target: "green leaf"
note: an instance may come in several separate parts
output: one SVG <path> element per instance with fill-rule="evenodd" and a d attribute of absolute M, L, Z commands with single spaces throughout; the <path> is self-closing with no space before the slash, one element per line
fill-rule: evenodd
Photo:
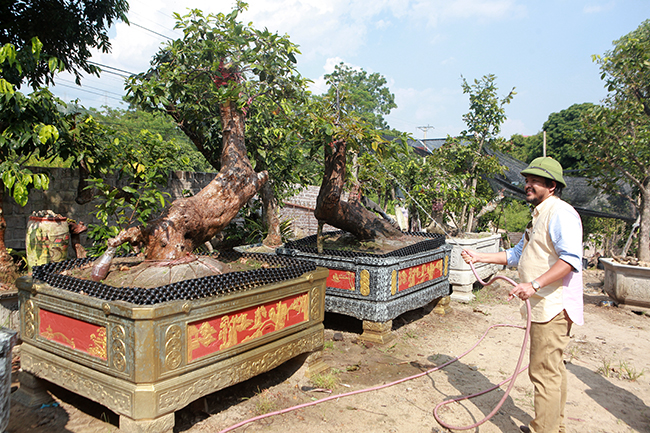
<path fill-rule="evenodd" d="M 0 78 L 0 94 L 13 95 L 14 95 L 15 91 L 15 90 L 14 86 L 3 78 Z"/>
<path fill-rule="evenodd" d="M 59 133 L 57 128 L 52 125 L 43 125 L 38 132 L 39 141 L 43 144 L 46 144 L 50 140 L 56 141 L 59 137 Z"/>
<path fill-rule="evenodd" d="M 8 190 L 11 190 L 16 180 L 16 178 L 13 173 L 12 171 L 7 170 L 2 173 L 2 179 L 5 186 Z"/>
<path fill-rule="evenodd" d="M 52 72 L 56 72 L 59 68 L 59 62 L 57 58 L 55 57 L 50 57 L 48 61 L 48 66 L 50 71 Z"/>
<path fill-rule="evenodd" d="M 13 190 L 13 196 L 15 200 L 20 206 L 24 206 L 27 204 L 28 200 L 28 192 L 27 188 L 24 184 L 20 183 L 16 183 Z"/>

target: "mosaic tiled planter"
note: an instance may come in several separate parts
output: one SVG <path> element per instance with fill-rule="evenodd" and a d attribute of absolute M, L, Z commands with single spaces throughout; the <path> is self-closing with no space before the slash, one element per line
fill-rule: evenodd
<path fill-rule="evenodd" d="M 600 260 L 603 265 L 605 271 L 603 289 L 608 295 L 621 305 L 646 311 L 650 311 L 650 267 L 632 266 L 619 263 L 609 258 L 601 258 Z"/>
<path fill-rule="evenodd" d="M 412 236 L 418 236 L 422 240 L 410 246 L 385 254 L 376 254 L 326 250 L 321 254 L 307 245 L 313 244 L 316 235 L 288 243 L 282 248 L 276 249 L 276 254 L 299 258 L 329 269 L 325 302 L 325 311 L 338 313 L 354 317 L 363 321 L 364 332 L 360 338 L 384 344 L 391 339 L 392 320 L 403 313 L 426 305 L 437 299 L 443 298 L 451 294 L 448 279 L 450 245 L 445 244 L 444 237 L 426 233 L 411 233 Z"/>
<path fill-rule="evenodd" d="M 300 354 L 320 350 L 323 344 L 323 324 L 326 269 L 290 260 L 281 270 L 261 269 L 190 280 L 199 289 L 174 292 L 167 287 L 151 289 L 121 289 L 122 297 L 131 301 L 115 299 L 119 290 L 91 282 L 84 290 L 73 284 L 80 280 L 59 275 L 53 264 L 36 269 L 34 277 L 23 277 L 19 282 L 22 345 L 21 352 L 21 368 L 34 377 L 20 388 L 26 394 L 17 397 L 29 403 L 32 382 L 45 379 L 106 406 L 120 416 L 120 432 L 171 432 L 174 425 L 174 412 L 201 397 L 267 371 Z M 250 274 L 236 284 L 226 278 L 233 274 Z M 89 287 L 95 296 L 87 294 Z"/>

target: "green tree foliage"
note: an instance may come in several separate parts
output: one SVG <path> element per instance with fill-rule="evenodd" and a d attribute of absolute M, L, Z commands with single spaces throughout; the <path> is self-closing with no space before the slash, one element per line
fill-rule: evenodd
<path fill-rule="evenodd" d="M 97 122 L 118 133 L 123 137 L 138 137 L 144 131 L 161 135 L 162 142 L 166 146 L 172 143 L 174 147 L 179 149 L 175 156 L 171 154 L 168 163 L 168 170 L 186 170 L 200 172 L 207 172 L 214 171 L 214 167 L 210 165 L 189 139 L 178 128 L 173 120 L 167 115 L 160 113 L 152 113 L 141 110 L 127 109 L 128 110 L 105 107 L 100 111 L 91 108 L 90 113 Z"/>
<path fill-rule="evenodd" d="M 175 15 L 177 21 L 176 28 L 183 31 L 184 37 L 166 44 L 153 59 L 151 71 L 131 77 L 127 83 L 127 96 L 132 103 L 145 110 L 168 113 L 213 167 L 220 170 L 221 131 L 220 106 L 232 100 L 240 110 L 248 111 L 253 103 L 259 98 L 277 102 L 301 95 L 304 89 L 305 81 L 297 74 L 295 66 L 298 49 L 287 37 L 246 26 L 237 20 L 238 14 L 248 6 L 244 2 L 238 2 L 236 8 L 229 14 L 205 15 L 199 10 L 193 10 L 185 16 Z"/>
<path fill-rule="evenodd" d="M 127 21 L 128 3 L 124 0 L 106 0 L 102 1 L 88 0 L 67 1 L 55 0 L 19 0 L 3 2 L 0 12 L 0 47 L 10 43 L 17 51 L 16 63 L 10 61 L 6 58 L 0 60 L 0 66 L 3 70 L 3 78 L 19 88 L 25 80 L 34 90 L 44 84 L 52 84 L 55 70 L 63 69 L 75 75 L 79 84 L 82 72 L 99 75 L 100 69 L 89 61 L 92 49 L 96 48 L 103 52 L 109 52 L 111 47 L 109 42 L 108 29 L 116 20 Z M 35 37 L 40 41 L 41 48 L 37 53 L 30 48 Z"/>
<path fill-rule="evenodd" d="M 4 194 L 5 187 L 20 205 L 27 202 L 28 187 L 47 188 L 49 182 L 43 176 L 32 173 L 22 165 L 32 157 L 49 158 L 58 152 L 59 137 L 65 128 L 58 110 L 60 103 L 47 89 L 41 88 L 42 84 L 51 83 L 55 73 L 65 69 L 75 74 L 78 80 L 81 72 L 98 73 L 98 69 L 88 63 L 91 48 L 98 48 L 104 51 L 109 51 L 107 28 L 116 19 L 126 20 L 127 3 L 122 0 L 99 2 L 84 1 L 74 2 L 46 1 L 7 1 L 0 13 L 0 81 L 0 156 L 2 160 L 0 190 L 0 195 Z M 5 265 L 10 262 L 5 253 L 4 237 L 6 224 L 0 208 L 0 264 Z M 26 95 L 18 91 L 25 82 L 33 88 L 33 93 Z"/>
<path fill-rule="evenodd" d="M 180 147 L 173 141 L 165 141 L 160 134 L 155 134 L 146 130 L 141 130 L 137 137 L 126 136 L 132 140 L 122 140 L 116 137 L 108 142 L 104 150 L 114 158 L 114 165 L 101 171 L 104 176 L 91 178 L 90 183 L 98 191 L 99 201 L 94 212 L 101 224 L 90 224 L 88 236 L 93 242 L 93 246 L 88 251 L 97 256 L 105 250 L 107 240 L 116 236 L 120 231 L 137 224 L 145 225 L 150 218 L 157 215 L 167 204 L 166 197 L 170 194 L 161 192 L 161 188 L 167 185 L 170 161 L 178 158 Z M 106 173 L 118 173 L 118 185 L 112 185 L 105 181 Z M 130 251 L 130 246 L 122 245 L 125 250 Z"/>
<path fill-rule="evenodd" d="M 397 107 L 394 96 L 386 85 L 387 81 L 381 74 L 377 73 L 368 74 L 364 69 L 354 69 L 341 62 L 331 74 L 325 75 L 325 79 L 330 87 L 327 93 L 332 100 L 336 100 L 341 109 L 347 112 L 355 112 L 361 120 L 370 124 L 379 129 L 385 130 L 390 128 L 382 115 L 389 115 L 392 109 Z"/>
<path fill-rule="evenodd" d="M 635 30 L 614 42 L 613 48 L 602 56 L 594 56 L 594 60 L 600 65 L 601 75 L 609 92 L 603 106 L 593 107 L 585 124 L 586 145 L 580 147 L 589 163 L 589 172 L 593 177 L 595 185 L 612 192 L 620 191 L 619 182 L 625 182 L 633 188 L 629 200 L 637 207 L 640 218 L 638 258 L 643 261 L 650 261 L 650 20 L 646 20 Z"/>
<path fill-rule="evenodd" d="M 514 87 L 506 96 L 501 98 L 497 95 L 496 75 L 488 74 L 470 84 L 463 78 L 462 91 L 469 95 L 470 110 L 462 117 L 468 128 L 457 137 L 448 137 L 446 143 L 436 153 L 436 158 L 447 174 L 448 186 L 444 188 L 445 206 L 460 232 L 473 231 L 475 213 L 495 197 L 485 180 L 486 176 L 501 173 L 503 169 L 496 158 L 485 154 L 485 148 L 490 147 L 500 150 L 506 143 L 499 136 L 501 126 L 506 119 L 505 105 L 510 103 L 515 94 Z"/>
<path fill-rule="evenodd" d="M 532 161 L 535 158 L 542 155 L 543 145 L 543 138 L 542 133 L 538 133 L 530 136 L 524 136 L 517 134 L 512 135 L 509 141 L 509 155 L 521 161 L 528 163 Z"/>
<path fill-rule="evenodd" d="M 547 140 L 546 155 L 552 157 L 560 162 L 564 170 L 577 170 L 583 168 L 587 162 L 583 153 L 575 143 L 582 143 L 585 141 L 583 129 L 583 118 L 595 105 L 587 102 L 582 104 L 575 104 L 566 109 L 559 112 L 550 114 L 547 121 L 543 124 L 543 129 L 547 134 Z M 540 147 L 535 154 L 537 156 L 542 156 L 542 148 Z"/>

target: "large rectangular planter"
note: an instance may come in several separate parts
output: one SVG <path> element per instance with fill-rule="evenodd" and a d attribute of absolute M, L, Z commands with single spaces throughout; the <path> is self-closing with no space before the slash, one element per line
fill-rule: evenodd
<path fill-rule="evenodd" d="M 450 238 L 448 242 L 452 247 L 450 262 L 449 281 L 452 287 L 453 292 L 451 296 L 452 301 L 467 302 L 472 301 L 475 297 L 472 291 L 474 284 L 477 280 L 469 265 L 461 258 L 461 252 L 465 249 L 469 249 L 477 251 L 481 253 L 494 253 L 499 252 L 501 236 L 497 234 L 473 238 Z M 475 263 L 475 268 L 478 275 L 484 282 L 504 267 L 503 266 L 486 263 Z"/>
<path fill-rule="evenodd" d="M 632 266 L 619 263 L 609 258 L 601 258 L 600 261 L 603 265 L 605 272 L 603 290 L 618 303 L 624 306 L 639 307 L 645 311 L 650 311 L 650 268 L 638 266 Z"/>
<path fill-rule="evenodd" d="M 323 344 L 323 327 L 326 269 L 313 267 L 310 271 L 296 277 L 196 299 L 179 299 L 147 305 L 139 305 L 121 300 L 107 300 L 55 287 L 40 280 L 25 276 L 19 282 L 22 345 L 21 354 L 21 368 L 33 376 L 49 381 L 104 405 L 120 416 L 120 431 L 171 432 L 174 424 L 174 412 L 201 397 L 267 371 L 300 354 L 320 350 Z"/>
<path fill-rule="evenodd" d="M 422 237 L 422 242 L 390 255 L 359 254 L 349 251 L 345 252 L 325 251 L 321 254 L 291 243 L 276 250 L 276 254 L 289 256 L 310 261 L 320 267 L 326 267 L 329 271 L 325 301 L 325 311 L 348 315 L 364 321 L 364 339 L 386 342 L 390 329 L 390 321 L 403 313 L 426 305 L 437 299 L 449 296 L 450 290 L 448 279 L 450 246 L 441 240 Z M 304 244 L 309 244 L 315 235 L 305 238 Z"/>

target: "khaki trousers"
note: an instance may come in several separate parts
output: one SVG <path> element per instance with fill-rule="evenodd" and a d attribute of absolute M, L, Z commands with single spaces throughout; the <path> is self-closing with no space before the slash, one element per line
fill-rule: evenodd
<path fill-rule="evenodd" d="M 530 356 L 529 377 L 534 386 L 534 398 L 535 418 L 530 424 L 531 433 L 561 433 L 565 431 L 564 420 L 564 410 L 567 397 L 567 375 L 563 360 L 563 353 L 570 339 L 570 332 L 572 323 L 564 310 L 547 323 L 531 323 L 530 342 Z"/>

